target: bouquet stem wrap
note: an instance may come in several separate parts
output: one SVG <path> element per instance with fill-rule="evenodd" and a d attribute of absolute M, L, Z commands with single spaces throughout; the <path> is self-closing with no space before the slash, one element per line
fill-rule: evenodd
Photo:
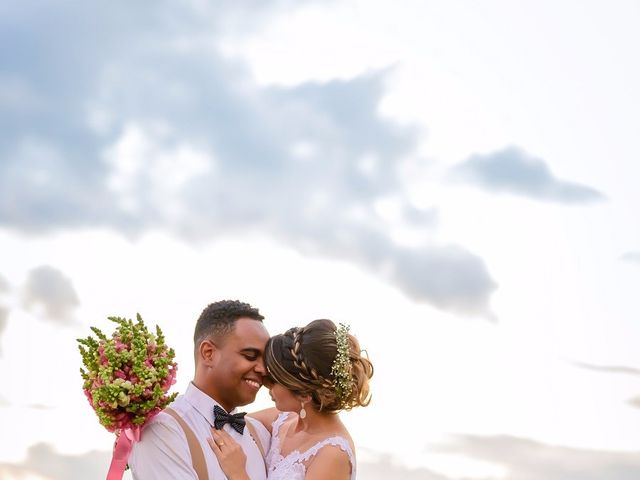
<path fill-rule="evenodd" d="M 121 480 L 126 469 L 129 456 L 132 450 L 134 442 L 140 441 L 141 431 L 141 427 L 136 427 L 133 429 L 123 429 L 116 440 L 112 457 L 112 460 L 108 471 L 106 480 Z"/>

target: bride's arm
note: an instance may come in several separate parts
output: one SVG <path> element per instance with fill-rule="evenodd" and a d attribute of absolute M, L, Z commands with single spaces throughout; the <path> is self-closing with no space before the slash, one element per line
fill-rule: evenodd
<path fill-rule="evenodd" d="M 347 454 L 336 446 L 325 446 L 318 452 L 306 469 L 305 480 L 325 480 L 330 477 L 333 480 L 349 480 L 351 476 L 351 466 Z"/>
<path fill-rule="evenodd" d="M 248 414 L 248 416 L 252 417 L 261 422 L 270 433 L 272 429 L 272 425 L 278 416 L 280 412 L 274 407 L 262 410 Z"/>

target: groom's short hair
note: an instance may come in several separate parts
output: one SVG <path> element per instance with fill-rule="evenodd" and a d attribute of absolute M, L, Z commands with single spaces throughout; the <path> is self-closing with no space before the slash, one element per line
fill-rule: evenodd
<path fill-rule="evenodd" d="M 202 312 L 197 321 L 194 333 L 194 339 L 195 349 L 205 339 L 212 336 L 217 337 L 222 337 L 233 331 L 236 320 L 240 318 L 250 318 L 261 322 L 265 318 L 260 314 L 258 309 L 253 307 L 249 304 L 235 300 L 222 300 L 208 305 Z"/>

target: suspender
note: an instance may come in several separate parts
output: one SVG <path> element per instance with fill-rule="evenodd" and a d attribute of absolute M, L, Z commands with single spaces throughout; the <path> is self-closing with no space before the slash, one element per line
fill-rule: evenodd
<path fill-rule="evenodd" d="M 175 419 L 183 430 L 185 434 L 192 459 L 192 464 L 199 480 L 208 480 L 208 471 L 202 447 L 195 435 L 193 431 L 179 414 L 174 410 L 167 406 L 164 411 Z M 260 451 L 264 463 L 265 455 L 264 447 L 254 427 L 248 419 L 245 425 L 249 430 L 250 435 Z"/>
<path fill-rule="evenodd" d="M 208 469 L 207 469 L 203 451 L 201 446 L 192 430 L 186 423 L 180 415 L 171 408 L 168 407 L 163 410 L 173 417 L 181 427 L 185 433 L 191 456 L 193 468 L 195 470 L 199 480 L 208 480 Z"/>
<path fill-rule="evenodd" d="M 253 425 L 249 420 L 246 420 L 246 424 L 245 425 L 249 430 L 250 435 L 258 447 L 259 450 L 264 461 L 265 458 L 266 459 L 264 448 L 257 433 L 254 426 Z M 266 468 L 266 463 L 265 466 Z"/>

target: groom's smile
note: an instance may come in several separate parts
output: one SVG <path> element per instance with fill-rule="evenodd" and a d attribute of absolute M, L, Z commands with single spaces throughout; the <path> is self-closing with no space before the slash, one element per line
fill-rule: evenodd
<path fill-rule="evenodd" d="M 261 386 L 262 383 L 260 381 L 253 379 L 245 378 L 244 381 L 251 387 L 257 391 L 258 391 Z"/>
<path fill-rule="evenodd" d="M 234 329 L 215 345 L 214 361 L 212 366 L 216 373 L 211 377 L 212 395 L 221 405 L 225 410 L 230 411 L 239 406 L 246 405 L 254 401 L 257 393 L 262 385 L 265 368 L 263 360 L 264 349 L 269 338 L 268 333 L 261 322 L 248 318 L 239 318 L 234 325 Z"/>

